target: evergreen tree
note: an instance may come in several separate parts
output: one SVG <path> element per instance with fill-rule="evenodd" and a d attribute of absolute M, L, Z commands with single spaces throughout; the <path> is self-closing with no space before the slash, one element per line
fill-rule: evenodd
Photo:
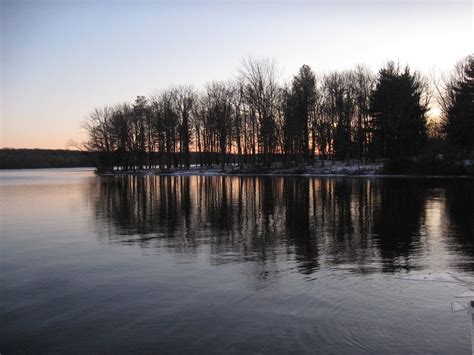
<path fill-rule="evenodd" d="M 453 81 L 450 88 L 451 96 L 447 110 L 444 124 L 444 128 L 447 138 L 448 143 L 464 152 L 469 156 L 474 152 L 474 55 L 469 55 L 462 64 L 460 77 Z"/>
<path fill-rule="evenodd" d="M 308 65 L 303 65 L 299 70 L 298 74 L 294 77 L 292 85 L 293 105 L 294 112 L 292 125 L 296 132 L 296 145 L 299 149 L 299 153 L 308 164 L 310 159 L 309 138 L 309 124 L 310 116 L 313 112 L 316 99 L 316 79 L 314 73 Z"/>
<path fill-rule="evenodd" d="M 390 62 L 380 70 L 378 80 L 375 88 L 371 95 L 370 100 L 374 126 L 374 142 L 381 157 L 396 158 L 411 156 L 417 154 L 426 139 L 426 115 L 428 103 L 426 99 L 424 84 L 419 74 L 410 72 L 408 65 L 403 71 L 392 62 Z"/>

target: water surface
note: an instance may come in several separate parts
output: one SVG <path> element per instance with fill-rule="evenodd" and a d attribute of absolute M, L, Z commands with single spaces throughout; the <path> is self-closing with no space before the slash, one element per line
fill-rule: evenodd
<path fill-rule="evenodd" d="M 326 353 L 413 352 L 470 353 L 469 323 L 466 312 L 453 313 L 451 307 L 455 296 L 467 290 L 474 277 L 474 182 L 467 179 L 254 177 L 97 177 L 88 169 L 54 169 L 50 170 L 5 171 L 0 174 L 1 256 L 1 315 L 0 350 L 2 354 L 21 352 L 65 352 L 262 353 L 315 352 Z"/>

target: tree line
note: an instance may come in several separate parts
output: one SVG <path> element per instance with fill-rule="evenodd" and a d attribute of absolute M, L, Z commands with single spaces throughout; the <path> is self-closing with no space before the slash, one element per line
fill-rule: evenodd
<path fill-rule="evenodd" d="M 435 89 L 443 119 L 439 124 L 427 123 L 427 114 L 433 94 L 427 79 L 409 67 L 389 62 L 375 74 L 365 66 L 359 65 L 352 70 L 336 71 L 318 77 L 308 65 L 303 65 L 289 83 L 280 84 L 278 67 L 273 60 L 248 58 L 243 60 L 237 78 L 231 81 L 212 81 L 199 91 L 190 86 L 174 86 L 150 97 L 138 96 L 134 102 L 94 109 L 84 125 L 88 138 L 81 148 L 95 154 L 95 164 L 99 170 L 108 171 L 116 169 L 131 170 L 150 168 L 189 168 L 192 162 L 207 167 L 218 164 L 223 168 L 227 165 L 271 167 L 277 163 L 287 166 L 298 166 L 337 160 L 366 162 L 378 159 L 395 159 L 415 156 L 421 152 L 429 136 L 443 139 L 457 155 L 469 157 L 474 150 L 474 116 L 473 112 L 474 78 L 474 55 L 469 55 L 459 63 L 451 76 Z"/>
<path fill-rule="evenodd" d="M 93 164 L 96 158 L 94 153 L 84 153 L 79 151 L 71 150 L 37 149 L 25 149 L 3 148 L 0 151 L 0 169 L 22 169 L 45 168 L 60 168 L 83 167 L 91 167 Z"/>

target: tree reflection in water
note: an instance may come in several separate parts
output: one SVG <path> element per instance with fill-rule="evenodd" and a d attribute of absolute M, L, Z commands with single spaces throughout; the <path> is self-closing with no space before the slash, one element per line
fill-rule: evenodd
<path fill-rule="evenodd" d="M 96 179 L 89 186 L 89 196 L 99 235 L 108 242 L 138 245 L 147 250 L 166 251 L 195 258 L 204 251 L 209 254 L 211 264 L 252 261 L 262 264 L 261 277 L 271 277 L 270 266 L 278 260 L 295 259 L 299 273 L 311 274 L 323 266 L 345 268 L 352 272 L 365 273 L 422 270 L 426 264 L 441 258 L 449 259 L 460 270 L 473 270 L 474 248 L 473 236 L 474 224 L 474 192 L 472 180 L 428 180 L 422 179 L 259 177 L 191 176 L 118 176 Z M 430 224 L 435 220 L 451 231 L 439 240 L 430 235 Z M 435 200 L 441 203 L 431 205 L 443 209 L 435 211 L 426 204 Z M 426 249 L 427 241 L 439 244 L 436 248 Z M 464 256 L 450 259 L 450 253 L 460 254 Z"/>

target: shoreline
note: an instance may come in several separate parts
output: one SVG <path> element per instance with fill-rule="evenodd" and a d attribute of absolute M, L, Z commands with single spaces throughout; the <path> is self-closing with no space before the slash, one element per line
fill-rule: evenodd
<path fill-rule="evenodd" d="M 101 173 L 95 171 L 95 174 L 101 177 L 130 176 L 226 176 L 249 177 L 335 177 L 358 178 L 430 178 L 439 179 L 441 178 L 474 179 L 474 176 L 466 175 L 433 175 L 411 174 L 387 174 L 382 171 L 383 166 L 380 164 L 371 164 L 373 165 L 360 167 L 354 166 L 322 167 L 313 167 L 302 170 L 301 168 L 272 169 L 259 171 L 252 169 L 225 169 L 224 171 L 216 168 L 202 168 L 192 167 L 188 169 L 171 169 L 167 170 L 153 169 L 145 169 L 107 172 Z"/>

